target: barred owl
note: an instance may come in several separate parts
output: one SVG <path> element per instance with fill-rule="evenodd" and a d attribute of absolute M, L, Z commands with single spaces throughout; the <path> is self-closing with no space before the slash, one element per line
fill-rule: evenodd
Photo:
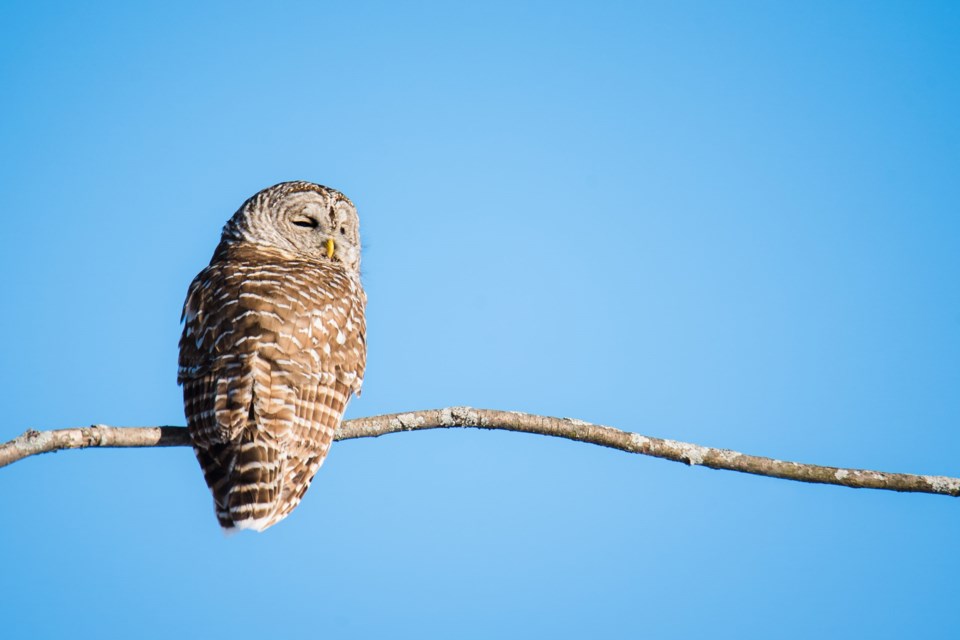
<path fill-rule="evenodd" d="M 263 190 L 247 200 L 226 224 L 211 262 L 191 283 L 183 310 L 178 379 L 183 388 L 184 406 L 193 447 L 213 496 L 216 515 L 222 528 L 264 530 L 287 516 L 297 506 L 325 458 L 350 396 L 360 394 L 365 366 L 365 294 L 361 286 L 358 216 L 353 204 L 340 192 L 307 182 L 285 182 Z"/>

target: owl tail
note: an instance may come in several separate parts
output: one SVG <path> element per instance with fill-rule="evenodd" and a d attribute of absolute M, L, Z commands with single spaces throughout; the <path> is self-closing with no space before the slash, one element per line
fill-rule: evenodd
<path fill-rule="evenodd" d="M 283 469 L 279 446 L 275 439 L 265 432 L 245 428 L 238 442 L 233 443 L 234 459 L 229 472 L 230 480 L 226 484 L 226 496 L 216 496 L 218 518 L 224 528 L 248 529 L 262 531 L 279 520 L 275 515 L 283 477 Z"/>

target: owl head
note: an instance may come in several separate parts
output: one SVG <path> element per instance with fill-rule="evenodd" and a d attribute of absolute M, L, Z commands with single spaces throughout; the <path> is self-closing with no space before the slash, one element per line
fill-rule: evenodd
<path fill-rule="evenodd" d="M 306 181 L 282 182 L 263 190 L 247 200 L 224 226 L 221 242 L 221 246 L 232 246 L 238 243 L 248 243 L 263 248 L 278 250 L 299 258 L 340 262 L 348 272 L 359 273 L 360 263 L 359 218 L 353 203 L 339 191 Z"/>

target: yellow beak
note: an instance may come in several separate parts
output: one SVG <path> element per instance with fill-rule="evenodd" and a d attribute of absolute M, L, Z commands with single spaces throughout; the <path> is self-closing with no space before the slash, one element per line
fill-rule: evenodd
<path fill-rule="evenodd" d="M 332 258 L 334 256 L 335 246 L 334 240 L 332 238 L 328 238 L 326 242 L 326 247 L 328 258 Z"/>

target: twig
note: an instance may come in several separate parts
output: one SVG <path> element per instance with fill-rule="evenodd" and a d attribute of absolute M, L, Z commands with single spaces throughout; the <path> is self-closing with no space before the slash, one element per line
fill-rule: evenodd
<path fill-rule="evenodd" d="M 337 440 L 379 436 L 404 431 L 459 427 L 508 430 L 559 437 L 694 465 L 805 482 L 839 485 L 855 488 L 866 488 L 960 496 L 960 478 L 895 473 L 821 466 L 779 460 L 666 439 L 651 437 L 568 418 L 557 418 L 516 412 L 454 407 L 346 420 L 336 435 Z M 116 427 L 95 425 L 87 427 L 38 432 L 31 430 L 17 438 L 0 446 L 0 467 L 33 455 L 65 449 L 93 447 L 130 447 L 189 446 L 190 441 L 185 427 Z"/>

